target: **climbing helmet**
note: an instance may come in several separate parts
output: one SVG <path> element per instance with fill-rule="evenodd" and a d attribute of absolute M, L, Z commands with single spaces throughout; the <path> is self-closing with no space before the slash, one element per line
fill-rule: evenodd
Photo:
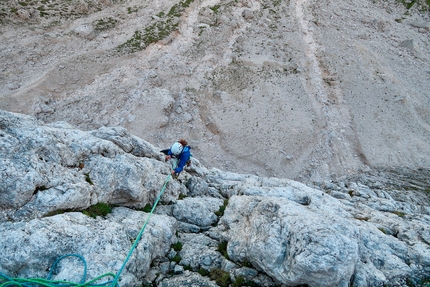
<path fill-rule="evenodd" d="M 181 143 L 177 142 L 176 142 L 171 146 L 171 150 L 172 154 L 177 155 L 181 154 L 181 153 L 183 149 L 183 145 Z"/>

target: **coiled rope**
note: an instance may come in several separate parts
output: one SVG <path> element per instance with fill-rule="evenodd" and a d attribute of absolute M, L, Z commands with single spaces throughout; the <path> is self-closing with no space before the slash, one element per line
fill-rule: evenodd
<path fill-rule="evenodd" d="M 27 287 L 43 286 L 46 287 L 81 287 L 110 286 L 113 281 L 112 278 L 114 278 L 116 274 L 110 273 L 104 274 L 86 282 L 85 281 L 87 274 L 87 265 L 85 259 L 81 255 L 77 254 L 67 254 L 60 257 L 56 260 L 52 266 L 49 274 L 46 279 L 38 278 L 12 278 L 4 274 L 0 273 L 0 287 L 12 286 Z M 84 268 L 83 274 L 80 282 L 78 283 L 63 281 L 59 281 L 51 280 L 54 271 L 58 263 L 66 257 L 76 257 L 82 261 Z M 111 277 L 111 279 L 106 281 L 102 283 L 95 283 L 101 280 L 106 277 Z"/>
<path fill-rule="evenodd" d="M 54 262 L 46 279 L 36 278 L 30 278 L 26 279 L 22 278 L 12 278 L 0 272 L 0 287 L 16 286 L 21 287 L 34 287 L 38 286 L 51 287 L 88 287 L 109 286 L 114 287 L 119 286 L 118 282 L 121 274 L 141 238 L 142 235 L 159 201 L 166 188 L 167 184 L 172 176 L 170 173 L 165 181 L 163 186 L 145 222 L 129 252 L 117 274 L 110 273 L 106 273 L 91 280 L 85 282 L 87 275 L 87 265 L 85 260 L 80 254 L 67 254 L 60 257 Z M 84 268 L 82 277 L 80 282 L 78 283 L 57 280 L 51 280 L 54 271 L 58 263 L 66 257 L 75 257 L 82 261 Z M 106 277 L 114 278 L 104 282 L 96 283 Z"/>

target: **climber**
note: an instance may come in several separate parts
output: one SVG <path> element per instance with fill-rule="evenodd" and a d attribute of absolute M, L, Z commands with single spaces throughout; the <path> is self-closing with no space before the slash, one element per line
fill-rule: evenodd
<path fill-rule="evenodd" d="M 191 162 L 190 158 L 192 156 L 190 152 L 191 147 L 189 147 L 187 141 L 183 139 L 180 139 L 180 140 L 174 143 L 173 144 L 170 149 L 166 149 L 161 151 L 162 153 L 166 155 L 165 160 L 168 161 L 168 160 L 172 160 L 172 168 L 171 172 L 175 177 L 179 176 L 179 173 L 184 169 L 185 165 L 189 166 Z"/>

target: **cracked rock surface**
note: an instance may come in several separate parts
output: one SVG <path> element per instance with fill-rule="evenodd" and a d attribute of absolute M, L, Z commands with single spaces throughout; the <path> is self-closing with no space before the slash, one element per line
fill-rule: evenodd
<path fill-rule="evenodd" d="M 258 176 L 206 168 L 194 157 L 191 166 L 186 168 L 177 179 L 169 179 L 158 205 L 120 278 L 120 286 L 283 286 L 360 286 L 428 286 L 430 270 L 430 169 L 373 170 L 311 186 L 290 179 Z M 46 123 L 29 116 L 0 110 L 0 234 L 0 273 L 19 278 L 45 278 L 56 259 L 66 254 L 79 254 L 85 258 L 89 266 L 86 280 L 90 280 L 108 272 L 118 272 L 148 217 L 150 210 L 167 180 L 170 170 L 160 149 L 122 129 L 104 127 L 91 131 L 82 131 L 64 122 Z M 68 257 L 53 273 L 53 280 L 80 281 L 82 262 Z M 104 206 L 110 209 L 105 212 L 98 211 Z"/>

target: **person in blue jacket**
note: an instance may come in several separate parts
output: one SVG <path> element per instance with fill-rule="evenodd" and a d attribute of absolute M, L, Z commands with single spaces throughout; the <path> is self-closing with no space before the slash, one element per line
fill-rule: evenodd
<path fill-rule="evenodd" d="M 172 169 L 171 171 L 172 175 L 178 176 L 180 172 L 184 169 L 185 165 L 189 165 L 190 163 L 191 154 L 190 150 L 191 148 L 188 144 L 186 140 L 182 139 L 180 139 L 180 140 L 174 143 L 173 144 L 170 148 L 170 149 L 160 151 L 166 155 L 166 161 L 173 159 L 172 165 Z"/>

